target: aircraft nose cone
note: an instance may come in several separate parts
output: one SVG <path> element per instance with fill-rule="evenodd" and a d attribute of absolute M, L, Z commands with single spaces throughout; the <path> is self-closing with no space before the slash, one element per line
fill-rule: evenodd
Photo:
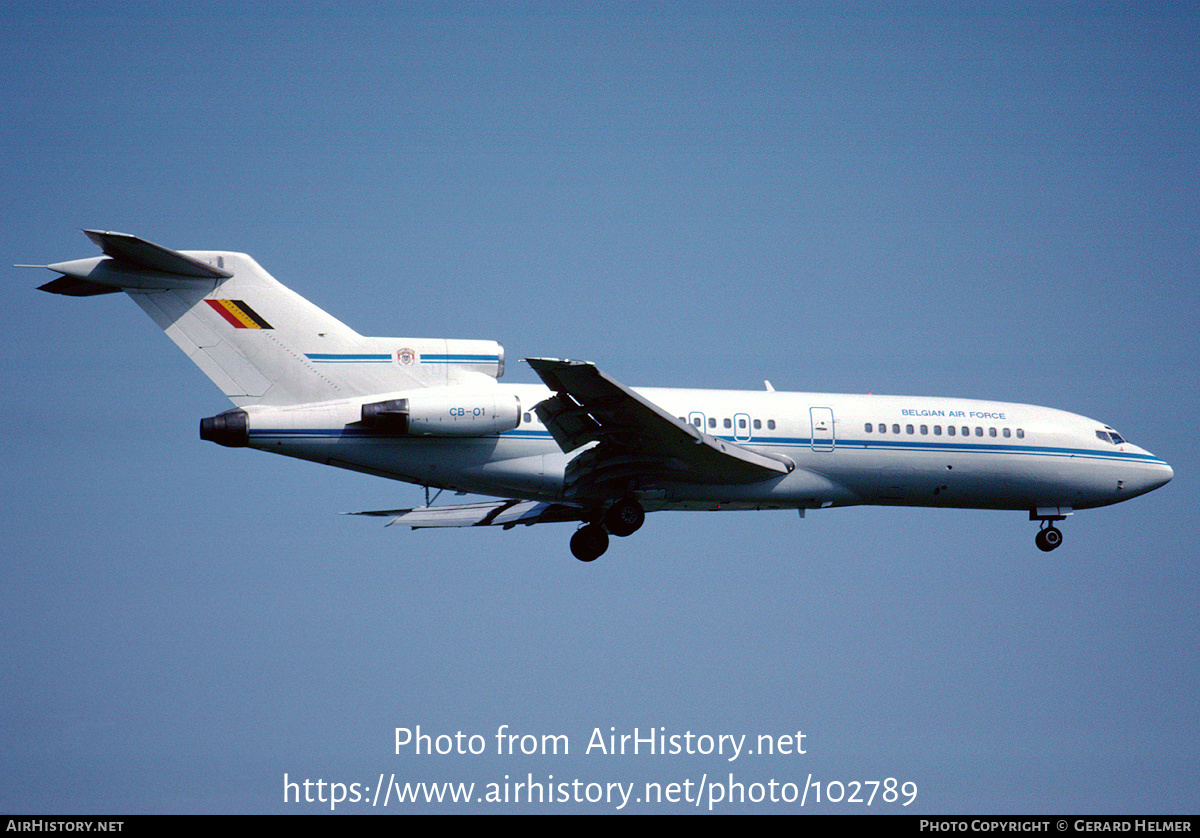
<path fill-rule="evenodd" d="M 1148 459 L 1130 463 L 1123 477 L 1119 482 L 1119 494 L 1125 499 L 1139 496 L 1152 491 L 1168 483 L 1174 476 L 1174 471 L 1168 464 L 1148 452 L 1138 451 Z"/>
<path fill-rule="evenodd" d="M 1138 494 L 1148 492 L 1163 486 L 1174 477 L 1173 469 L 1165 462 L 1148 464 L 1142 469 L 1139 482 L 1143 485 Z"/>
<path fill-rule="evenodd" d="M 1169 465 L 1164 462 L 1160 469 L 1160 471 L 1154 489 L 1164 485 L 1172 479 L 1174 475 L 1173 469 Z"/>

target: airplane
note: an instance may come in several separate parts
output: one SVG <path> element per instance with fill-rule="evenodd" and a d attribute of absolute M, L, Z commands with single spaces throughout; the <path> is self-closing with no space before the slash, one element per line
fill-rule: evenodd
<path fill-rule="evenodd" d="M 642 526 L 647 512 L 667 510 L 810 510 L 857 505 L 1023 510 L 1040 525 L 1034 543 L 1045 552 L 1061 546 L 1059 523 L 1075 511 L 1118 503 L 1156 489 L 1173 479 L 1172 467 L 1103 423 L 1065 411 L 1029 405 L 957 398 L 776 392 L 768 380 L 761 392 L 626 387 L 587 361 L 526 358 L 543 384 L 500 384 L 506 360 L 501 344 L 484 340 L 364 337 L 275 280 L 248 255 L 233 251 L 174 251 L 128 234 L 84 230 L 104 255 L 42 266 L 61 275 L 39 290 L 78 298 L 125 291 L 224 393 L 235 407 L 200 421 L 200 438 L 228 447 L 249 447 L 426 487 L 426 506 L 363 513 L 415 528 L 576 522 L 569 549 L 585 563 L 605 553 L 611 536 L 628 537 Z M 434 506 L 429 489 L 495 497 L 494 501 Z"/>

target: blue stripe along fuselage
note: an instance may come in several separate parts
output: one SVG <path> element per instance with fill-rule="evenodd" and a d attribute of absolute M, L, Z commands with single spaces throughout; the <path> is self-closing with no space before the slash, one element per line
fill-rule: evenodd
<path fill-rule="evenodd" d="M 394 355 L 378 353 L 305 353 L 305 358 L 314 363 L 391 363 L 397 360 Z M 473 354 L 446 354 L 420 354 L 420 364 L 498 364 L 499 355 Z"/>
<path fill-rule="evenodd" d="M 974 443 L 911 442 L 904 441 L 887 442 L 840 439 L 831 447 L 842 450 L 875 450 L 967 453 L 1014 454 L 1059 457 L 1074 457 L 1112 461 L 1148 463 L 1166 465 L 1165 461 L 1153 455 L 1144 453 L 1029 445 Z M 392 439 L 396 440 L 433 439 L 438 437 L 400 436 L 382 430 L 347 427 L 324 429 L 279 429 L 249 430 L 250 437 L 257 440 L 282 439 Z M 733 437 L 717 435 L 716 438 L 754 449 L 793 448 L 810 448 L 815 444 L 811 438 L 795 437 L 757 437 L 750 440 L 737 440 Z M 485 438 L 499 438 L 548 441 L 553 439 L 547 431 L 517 429 Z M 829 446 L 828 440 L 818 440 L 815 445 Z"/>

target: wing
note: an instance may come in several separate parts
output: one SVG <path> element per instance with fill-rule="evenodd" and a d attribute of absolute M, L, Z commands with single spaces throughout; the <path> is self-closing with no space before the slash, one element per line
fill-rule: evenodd
<path fill-rule="evenodd" d="M 583 520 L 583 508 L 566 504 L 509 499 L 500 501 L 406 509 L 359 512 L 351 514 L 388 517 L 392 518 L 386 526 L 405 525 L 414 528 L 484 526 L 498 525 L 510 528 L 519 524 L 528 525 L 539 523 Z"/>
<path fill-rule="evenodd" d="M 563 451 L 568 453 L 594 441 L 599 444 L 582 452 L 568 464 L 564 489 L 568 497 L 620 497 L 634 484 L 644 489 L 667 480 L 711 484 L 757 482 L 786 475 L 796 466 L 786 458 L 765 454 L 707 434 L 671 414 L 598 370 L 592 363 L 538 358 L 525 359 L 555 394 L 533 408 Z"/>

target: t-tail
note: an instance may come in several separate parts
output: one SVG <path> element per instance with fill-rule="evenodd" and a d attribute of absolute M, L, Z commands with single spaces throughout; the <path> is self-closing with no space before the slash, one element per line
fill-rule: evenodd
<path fill-rule="evenodd" d="M 127 234 L 86 230 L 87 234 L 105 255 L 46 266 L 63 277 L 41 286 L 41 290 L 75 297 L 126 291 L 235 405 L 286 406 L 443 385 L 491 383 L 503 373 L 503 348 L 494 341 L 364 337 L 278 282 L 251 257 L 242 253 L 214 251 L 174 251 Z"/>
<path fill-rule="evenodd" d="M 254 259 L 244 253 L 215 251 L 175 251 L 127 234 L 85 230 L 104 255 L 45 266 L 63 276 L 39 287 L 50 293 L 82 297 L 123 291 L 131 297 L 239 409 L 222 415 L 233 418 L 209 424 L 209 437 L 224 444 L 240 444 L 246 407 L 253 412 L 320 404 L 339 404 L 350 408 L 365 421 L 403 427 L 408 422 L 408 396 L 460 390 L 492 390 L 504 367 L 503 347 L 495 341 L 365 337 L 273 279 Z"/>

